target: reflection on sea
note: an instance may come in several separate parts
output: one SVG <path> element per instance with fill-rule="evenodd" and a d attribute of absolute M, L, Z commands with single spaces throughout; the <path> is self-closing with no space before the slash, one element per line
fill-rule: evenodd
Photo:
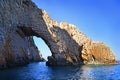
<path fill-rule="evenodd" d="M 119 70 L 118 68 L 117 66 L 119 66 L 120 67 L 120 65 L 83 65 L 83 66 L 80 67 L 79 71 L 77 71 L 73 77 L 72 76 L 71 80 L 77 79 L 78 80 L 113 80 L 120 79 L 119 75 L 120 77 L 120 72 L 118 71 Z M 118 69 L 117 71 L 116 68 L 117 70 Z"/>
<path fill-rule="evenodd" d="M 45 62 L 42 62 L 38 63 L 32 63 L 22 67 L 13 68 L 13 69 L 0 70 L 0 80 L 120 80 L 120 65 L 89 65 L 73 66 L 63 66 L 57 67 L 59 66 L 55 67 L 56 66 L 52 67 L 49 67 L 45 65 Z"/>

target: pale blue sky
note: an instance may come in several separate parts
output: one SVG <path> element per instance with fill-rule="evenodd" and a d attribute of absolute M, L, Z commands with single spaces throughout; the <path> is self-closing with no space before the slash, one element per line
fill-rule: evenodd
<path fill-rule="evenodd" d="M 57 22 L 65 21 L 72 24 L 76 25 L 79 29 L 79 30 L 83 32 L 90 38 L 94 41 L 101 41 L 105 43 L 105 44 L 109 46 L 118 58 L 120 61 L 120 0 L 31 0 L 36 3 L 38 7 L 42 9 L 47 11 L 51 17 L 53 19 L 59 21 Z M 37 38 L 34 38 L 35 41 L 37 45 L 44 57 L 47 57 L 48 54 L 51 55 L 50 52 L 46 46 L 43 42 L 42 40 L 37 40 Z"/>

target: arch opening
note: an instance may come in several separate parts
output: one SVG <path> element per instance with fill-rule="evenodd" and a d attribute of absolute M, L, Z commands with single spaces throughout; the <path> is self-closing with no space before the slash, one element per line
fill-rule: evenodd
<path fill-rule="evenodd" d="M 39 50 L 42 55 L 43 58 L 48 61 L 47 58 L 47 57 L 52 55 L 52 54 L 49 48 L 42 38 L 39 37 L 39 38 L 35 36 L 33 36 L 34 41 L 36 46 L 37 46 Z"/>

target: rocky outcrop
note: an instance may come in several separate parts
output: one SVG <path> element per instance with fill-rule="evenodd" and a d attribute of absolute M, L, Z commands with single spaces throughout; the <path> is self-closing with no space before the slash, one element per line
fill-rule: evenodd
<path fill-rule="evenodd" d="M 0 66 L 3 67 L 8 67 L 10 66 L 23 64 L 27 63 L 31 61 L 38 61 L 43 60 L 40 53 L 35 45 L 32 37 L 35 36 L 39 37 L 43 39 L 50 49 L 53 55 L 48 57 L 47 65 L 69 65 L 88 64 L 107 64 L 105 63 L 113 64 L 117 63 L 117 59 L 116 58 L 113 54 L 108 47 L 101 43 L 93 43 L 86 35 L 81 32 L 73 25 L 69 24 L 65 22 L 59 23 L 51 19 L 49 15 L 44 11 L 43 11 L 36 6 L 31 0 L 0 0 Z"/>
<path fill-rule="evenodd" d="M 69 24 L 65 22 L 59 23 L 56 21 L 52 20 L 48 14 L 44 11 L 43 12 L 43 18 L 53 39 L 54 39 L 54 42 L 57 43 L 57 46 L 52 49 L 55 50 L 56 50 L 53 55 L 48 57 L 48 61 L 47 64 L 50 65 L 69 65 L 86 64 L 116 64 L 117 62 L 117 60 L 113 53 L 110 49 L 109 47 L 108 47 L 104 44 L 100 42 L 94 42 L 91 40 L 83 33 L 78 30 L 77 27 L 71 24 Z"/>
<path fill-rule="evenodd" d="M 93 64 L 100 64 L 101 63 L 106 64 L 117 63 L 117 61 L 109 47 L 107 47 L 104 43 L 100 42 L 93 42 L 89 49 L 89 51 L 88 56 L 84 54 L 85 53 L 84 51 L 82 57 L 83 56 L 84 59 L 85 57 L 84 62 L 90 64 L 88 63 Z"/>
<path fill-rule="evenodd" d="M 22 65 L 30 62 L 31 61 L 39 61 L 43 60 L 43 59 L 40 52 L 34 43 L 32 36 L 33 32 L 32 34 L 28 33 L 31 30 L 25 30 L 27 31 L 22 30 L 21 27 L 25 27 L 26 29 L 30 26 L 31 22 L 33 23 L 34 21 L 30 21 L 29 19 L 35 16 L 31 16 L 29 15 L 31 12 L 31 15 L 34 14 L 32 10 L 32 8 L 34 8 L 34 4 L 32 2 L 26 0 L 26 2 L 25 4 L 25 0 L 0 0 L 0 68 L 12 67 L 18 65 Z M 32 4 L 32 7 L 28 6 L 31 4 Z M 38 9 L 39 12 L 37 12 L 38 13 L 40 14 L 40 12 Z M 36 7 L 34 10 L 36 11 Z M 29 4 L 27 6 L 28 2 Z M 36 13 L 35 11 L 35 15 Z M 29 29 L 31 29 L 30 27 Z"/>

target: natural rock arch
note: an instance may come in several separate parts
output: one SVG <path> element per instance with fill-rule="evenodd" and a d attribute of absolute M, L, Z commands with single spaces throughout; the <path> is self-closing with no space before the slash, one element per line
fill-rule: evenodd
<path fill-rule="evenodd" d="M 25 63 L 27 63 L 32 60 L 37 61 L 42 60 L 41 56 L 39 56 L 39 52 L 33 41 L 32 36 L 36 36 L 42 38 L 48 46 L 52 52 L 52 56 L 48 57 L 48 60 L 47 65 L 69 65 L 86 64 L 90 63 L 94 64 L 99 63 L 105 64 L 103 63 L 117 63 L 117 59 L 116 58 L 107 46 L 106 46 L 102 43 L 94 43 L 84 34 L 77 29 L 74 25 L 68 24 L 66 22 L 60 23 L 55 22 L 57 21 L 52 20 L 48 14 L 40 9 L 30 0 L 0 0 L 0 48 L 0 65 L 4 67 L 7 66 L 17 65 Z M 109 57 L 107 56 L 110 55 Z"/>
<path fill-rule="evenodd" d="M 48 57 L 48 61 L 47 64 L 50 65 L 72 65 L 79 64 L 79 63 L 83 64 L 81 54 L 82 48 L 83 46 L 78 44 L 75 40 L 73 40 L 66 30 L 59 28 L 61 27 L 55 26 L 51 27 L 49 30 L 51 30 L 51 34 L 48 30 L 48 33 L 47 35 L 41 34 L 43 35 L 39 34 L 39 32 L 32 30 L 31 27 L 24 27 L 26 26 L 22 27 L 24 26 L 20 27 L 21 26 L 17 27 L 21 30 L 21 33 L 19 33 L 20 35 L 23 34 L 26 36 L 35 36 L 39 37 L 43 39 L 50 49 L 52 53 L 52 54 L 53 55 Z M 48 35 L 49 33 L 50 35 L 50 36 Z"/>

